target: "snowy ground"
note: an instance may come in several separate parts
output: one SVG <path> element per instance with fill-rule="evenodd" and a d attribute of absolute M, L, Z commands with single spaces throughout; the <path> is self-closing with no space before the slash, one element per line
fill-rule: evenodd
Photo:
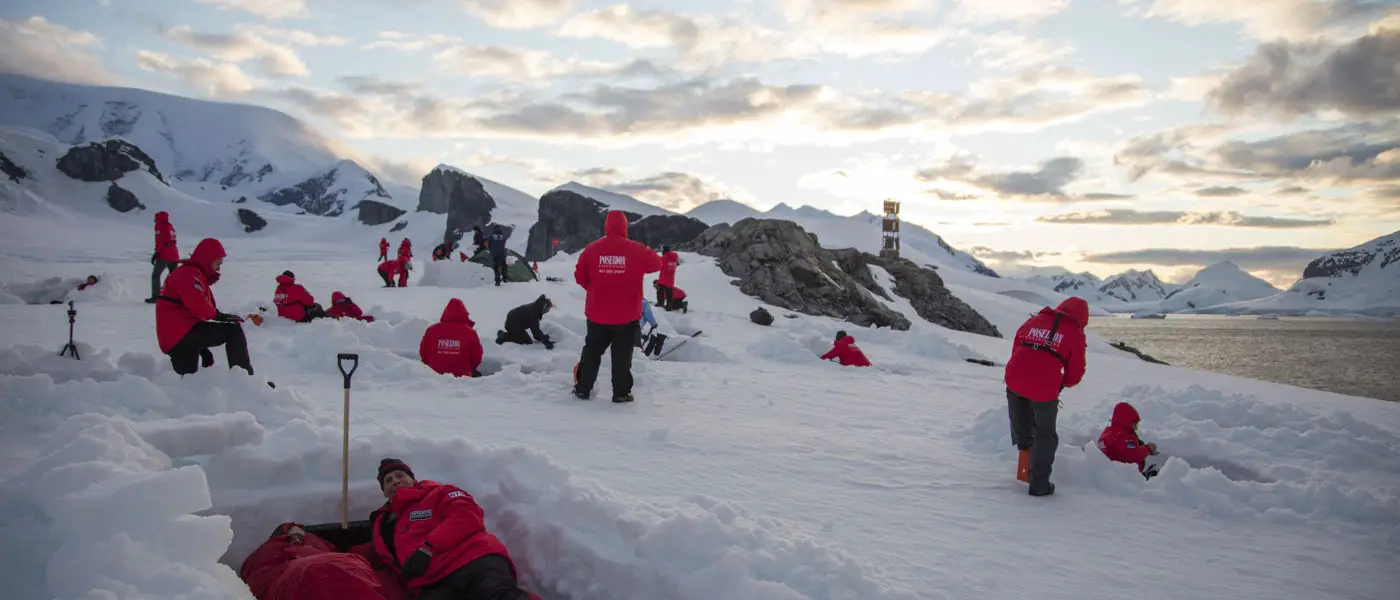
<path fill-rule="evenodd" d="M 585 325 L 569 256 L 541 264 L 544 274 L 569 281 L 486 286 L 486 271 L 473 265 L 420 264 L 408 289 L 380 289 L 371 245 L 351 250 L 309 242 L 233 241 L 216 294 L 223 310 L 249 312 L 270 304 L 275 274 L 290 268 L 320 301 L 338 289 L 355 298 L 377 322 L 269 323 L 249 329 L 256 378 L 217 367 L 180 380 L 157 350 L 147 293 L 149 233 L 66 235 L 35 220 L 19 230 L 12 221 L 0 231 L 0 260 L 7 285 L 99 273 L 111 288 L 78 304 L 82 362 L 56 356 L 68 333 L 64 306 L 0 305 L 0 478 L 0 575 L 11 598 L 250 598 L 232 570 L 278 521 L 338 521 L 342 390 L 335 354 L 355 351 L 362 359 L 352 390 L 351 518 L 362 518 L 381 501 L 372 476 L 380 457 L 403 457 L 422 478 L 452 482 L 474 493 L 535 591 L 550 600 L 1046 598 L 1389 599 L 1400 581 L 1400 405 L 1143 363 L 1096 342 L 1085 384 L 1065 394 L 1054 497 L 1032 499 L 1015 479 L 999 368 L 966 363 L 969 356 L 1005 361 L 1009 342 L 918 324 L 913 332 L 871 331 L 773 308 L 775 326 L 763 329 L 747 322 L 756 300 L 743 296 L 703 257 L 686 255 L 679 277 L 695 311 L 665 315 L 680 333 L 704 332 L 663 362 L 636 358 L 637 403 L 610 404 L 606 360 L 594 402 L 580 402 L 567 393 Z M 452 296 L 463 298 L 487 343 L 486 379 L 458 380 L 437 376 L 416 360 L 417 341 Z M 1109 463 L 1091 446 L 1116 401 L 1132 400 L 1144 417 L 1143 435 L 1171 456 L 1159 478 L 1144 483 L 1132 467 Z M 555 301 L 544 329 L 560 343 L 554 351 L 489 343 L 507 310 L 545 293 Z M 849 330 L 877 367 L 851 370 L 815 360 L 839 328 Z M 1038 307 L 992 290 L 966 299 L 1004 329 Z M 185 252 L 198 240 L 181 232 Z"/>

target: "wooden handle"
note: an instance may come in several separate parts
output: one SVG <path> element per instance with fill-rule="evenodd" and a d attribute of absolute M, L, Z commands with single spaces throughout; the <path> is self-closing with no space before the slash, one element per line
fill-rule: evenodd
<path fill-rule="evenodd" d="M 344 390 L 344 411 L 342 457 L 342 516 L 341 521 L 342 529 L 348 529 L 348 443 L 350 396 L 350 391 L 348 387 Z"/>

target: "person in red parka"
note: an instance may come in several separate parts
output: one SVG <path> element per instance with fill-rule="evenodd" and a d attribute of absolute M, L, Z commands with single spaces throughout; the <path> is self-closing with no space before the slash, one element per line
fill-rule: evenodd
<path fill-rule="evenodd" d="M 381 238 L 379 245 L 379 256 L 378 260 L 383 261 L 388 259 L 387 253 L 390 246 L 390 244 L 387 240 L 387 238 Z"/>
<path fill-rule="evenodd" d="M 586 292 L 585 307 L 586 335 L 578 367 L 574 393 L 577 398 L 589 399 L 605 350 L 611 349 L 613 402 L 633 402 L 631 366 L 633 349 L 642 313 L 643 285 L 645 275 L 661 270 L 661 257 L 641 243 L 627 239 L 628 222 L 623 211 L 611 210 L 605 220 L 605 236 L 589 244 L 580 252 L 575 269 L 575 280 Z"/>
<path fill-rule="evenodd" d="M 411 242 L 408 238 L 404 238 L 401 243 L 398 249 L 398 258 L 405 260 L 403 261 L 411 260 L 412 256 L 412 247 Z"/>
<path fill-rule="evenodd" d="M 173 273 L 179 260 L 179 254 L 176 231 L 170 223 L 167 212 L 161 211 L 154 214 L 155 226 L 155 237 L 154 250 L 151 260 L 153 267 L 151 282 L 151 295 L 145 302 L 154 304 L 160 292 L 162 281 L 162 271 L 167 275 Z"/>
<path fill-rule="evenodd" d="M 277 307 L 279 316 L 301 323 L 306 323 L 318 318 L 323 318 L 327 316 L 323 308 L 315 301 L 313 296 L 302 286 L 296 282 L 294 273 L 290 271 L 285 271 L 274 279 L 278 284 L 274 294 L 274 303 Z"/>
<path fill-rule="evenodd" d="M 260 600 L 390 600 L 391 596 L 384 588 L 369 561 L 360 555 L 338 552 L 334 546 L 320 537 L 307 533 L 301 524 L 288 522 L 279 525 L 268 539 L 243 562 L 239 571 L 240 578 L 247 583 L 254 597 Z"/>
<path fill-rule="evenodd" d="M 419 352 L 421 361 L 440 374 L 451 374 L 457 377 L 480 377 L 479 367 L 484 355 L 483 347 L 467 310 L 460 299 L 452 298 L 446 306 L 439 323 L 429 326 L 425 331 L 420 343 Z"/>
<path fill-rule="evenodd" d="M 1149 467 L 1146 463 L 1147 457 L 1158 454 L 1156 445 L 1152 443 L 1144 443 L 1137 433 L 1137 427 L 1140 420 L 1139 414 L 1133 406 L 1125 402 L 1119 402 L 1114 406 L 1110 425 L 1104 429 L 1096 444 L 1104 455 L 1112 461 L 1137 465 L 1140 472 L 1148 479 L 1158 474 L 1156 465 Z"/>
<path fill-rule="evenodd" d="M 387 502 L 370 516 L 374 548 L 383 563 L 395 568 L 411 590 L 420 593 L 416 600 L 538 600 L 518 586 L 516 568 L 503 543 L 486 530 L 483 511 L 470 494 L 452 485 L 428 480 L 416 480 L 413 471 L 400 459 L 386 458 L 380 461 L 377 478 Z"/>
<path fill-rule="evenodd" d="M 162 352 L 168 355 L 175 372 L 184 375 L 196 372 L 201 362 L 204 367 L 213 366 L 214 360 L 210 348 L 224 344 L 229 368 L 239 366 L 253 374 L 241 317 L 219 311 L 210 287 L 219 280 L 222 263 L 227 254 L 218 239 L 202 239 L 189 258 L 180 262 L 180 266 L 169 276 L 157 297 L 156 314 L 156 328 L 158 343 Z"/>
<path fill-rule="evenodd" d="M 1046 307 L 1026 321 L 1018 330 L 1014 338 L 1012 352 L 1005 369 L 1005 375 L 1012 440 L 1021 452 L 1029 451 L 1029 495 L 1042 496 L 1054 493 L 1054 486 L 1049 480 L 1058 443 L 1056 428 L 1059 395 L 1064 388 L 1077 386 L 1084 377 L 1086 345 L 1084 330 L 1089 320 L 1088 305 L 1083 299 L 1071 296 L 1054 309 Z"/>
<path fill-rule="evenodd" d="M 656 305 L 669 311 L 672 304 L 673 292 L 675 285 L 675 277 L 679 262 L 678 254 L 671 250 L 670 246 L 662 246 L 662 262 L 660 272 L 655 284 L 657 299 Z"/>
<path fill-rule="evenodd" d="M 406 287 L 407 279 L 407 259 L 401 258 L 386 261 L 380 264 L 378 268 L 378 272 L 385 284 L 384 287 L 396 287 L 395 282 L 395 277 L 397 277 L 398 287 Z"/>
<path fill-rule="evenodd" d="M 351 318 L 369 322 L 374 322 L 374 317 L 368 315 L 364 315 L 360 307 L 349 297 L 345 295 L 340 291 L 333 291 L 331 298 L 331 307 L 327 312 L 327 316 L 337 319 L 346 318 Z"/>
<path fill-rule="evenodd" d="M 842 366 L 851 366 L 868 367 L 872 364 L 856 344 L 854 338 L 843 331 L 837 331 L 832 349 L 820 357 L 821 360 L 837 359 Z"/>

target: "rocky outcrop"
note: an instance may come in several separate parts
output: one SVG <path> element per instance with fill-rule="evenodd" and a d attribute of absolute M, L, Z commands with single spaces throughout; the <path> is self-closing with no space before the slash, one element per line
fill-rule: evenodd
<path fill-rule="evenodd" d="M 268 223 L 254 211 L 244 208 L 238 208 L 237 213 L 238 219 L 244 225 L 245 233 L 252 233 L 263 229 Z"/>
<path fill-rule="evenodd" d="M 554 190 L 540 198 L 537 221 L 529 231 L 526 256 L 528 260 L 546 260 L 558 252 L 575 253 L 604 235 L 604 226 L 609 206 L 569 190 Z M 624 211 L 629 221 L 628 237 L 655 249 L 665 245 L 677 246 L 692 241 L 710 227 L 695 218 L 680 215 L 656 215 L 644 217 L 638 214 Z"/>
<path fill-rule="evenodd" d="M 762 326 L 771 326 L 774 321 L 772 314 L 763 307 L 759 307 L 749 314 L 751 321 L 755 324 Z"/>
<path fill-rule="evenodd" d="M 13 162 L 1 152 L 0 154 L 0 171 L 13 182 L 18 183 L 29 176 L 26 170 Z"/>
<path fill-rule="evenodd" d="M 1123 342 L 1118 342 L 1110 342 L 1110 346 L 1125 352 L 1133 354 L 1137 356 L 1144 361 L 1156 364 L 1165 365 L 1169 364 L 1144 353 L 1134 347 L 1130 346 Z"/>
<path fill-rule="evenodd" d="M 1400 261 L 1400 244 L 1393 241 L 1387 243 L 1384 237 L 1355 248 L 1329 253 L 1310 262 L 1305 268 L 1303 274 L 1303 279 L 1322 278 L 1333 278 L 1345 275 L 1355 276 L 1360 274 L 1363 268 L 1375 261 L 1380 261 L 1380 267 L 1383 268 Z"/>
<path fill-rule="evenodd" d="M 131 192 L 118 186 L 114 181 L 109 187 L 106 194 L 106 201 L 110 207 L 120 212 L 125 213 L 138 208 L 143 210 L 147 207 L 140 202 L 138 198 Z"/>
<path fill-rule="evenodd" d="M 423 177 L 417 211 L 448 215 L 443 241 L 454 245 L 474 226 L 481 226 L 485 231 L 491 223 L 492 213 L 497 206 L 496 202 L 477 179 L 454 169 L 439 167 Z"/>
<path fill-rule="evenodd" d="M 363 200 L 356 205 L 358 220 L 365 225 L 374 226 L 385 224 L 394 221 L 407 212 L 394 206 L 371 200 Z"/>
<path fill-rule="evenodd" d="M 278 206 L 294 205 L 311 214 L 332 217 L 342 215 L 344 208 L 343 194 L 347 191 L 342 187 L 336 188 L 337 168 L 310 178 L 295 185 L 283 188 L 258 196 L 259 200 Z"/>
<path fill-rule="evenodd" d="M 869 279 L 871 286 L 875 283 L 868 266 L 873 265 L 883 268 L 894 280 L 893 293 L 909 302 L 919 317 L 929 322 L 951 329 L 995 337 L 1002 337 L 998 328 L 947 289 L 937 273 L 906 259 L 889 259 L 851 249 L 833 251 L 839 265 L 854 277 L 861 275 Z"/>
<path fill-rule="evenodd" d="M 873 293 L 887 300 L 893 300 L 887 292 L 876 282 L 872 273 L 868 267 L 868 259 L 869 255 L 854 249 L 839 249 L 830 251 L 841 270 L 852 277 L 864 287 Z"/>
<path fill-rule="evenodd" d="M 400 221 L 393 226 L 390 230 L 391 233 L 403 230 L 407 227 L 407 221 Z"/>
<path fill-rule="evenodd" d="M 73 147 L 58 160 L 57 167 L 63 173 L 76 180 L 91 182 L 104 182 L 117 180 L 127 173 L 144 168 L 161 181 L 166 182 L 151 157 L 135 146 L 122 140 L 106 140 Z"/>
<path fill-rule="evenodd" d="M 724 225 L 709 228 L 697 238 L 679 248 L 715 258 L 723 273 L 738 279 L 736 283 L 743 293 L 756 297 L 768 304 L 811 315 L 840 318 L 859 326 L 889 327 L 906 331 L 911 325 L 909 319 L 886 306 L 858 281 L 836 266 L 831 252 L 820 247 L 815 238 L 791 221 L 745 218 L 732 226 Z"/>

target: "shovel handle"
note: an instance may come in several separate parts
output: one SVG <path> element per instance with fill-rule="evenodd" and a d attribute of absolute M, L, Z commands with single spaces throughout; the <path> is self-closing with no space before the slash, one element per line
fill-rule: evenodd
<path fill-rule="evenodd" d="M 358 354 L 348 353 L 340 353 L 337 357 L 337 365 L 343 377 L 344 385 L 344 389 L 349 390 L 351 387 L 351 379 L 354 373 L 358 369 L 359 358 Z M 348 360 L 352 362 L 351 368 L 347 372 L 344 362 Z"/>

